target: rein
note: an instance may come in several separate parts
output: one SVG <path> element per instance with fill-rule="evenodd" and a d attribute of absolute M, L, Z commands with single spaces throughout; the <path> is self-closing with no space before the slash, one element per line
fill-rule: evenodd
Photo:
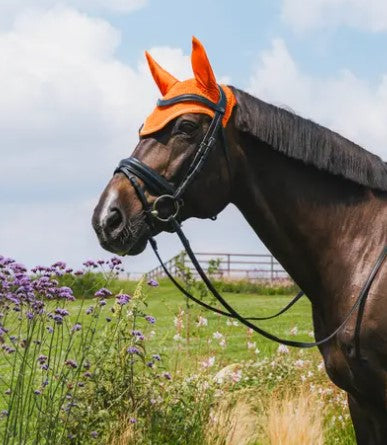
<path fill-rule="evenodd" d="M 170 273 L 163 262 L 159 253 L 156 241 L 153 237 L 149 238 L 150 244 L 166 275 L 181 292 L 188 298 L 206 309 L 222 315 L 236 319 L 244 325 L 268 339 L 284 345 L 301 348 L 309 348 L 321 345 L 332 339 L 347 323 L 358 308 L 355 331 L 355 351 L 356 357 L 360 358 L 360 337 L 361 323 L 368 294 L 374 280 L 387 255 L 387 245 L 383 248 L 357 298 L 344 320 L 330 335 L 318 341 L 312 342 L 302 342 L 279 338 L 257 326 L 251 321 L 269 320 L 281 315 L 293 306 L 304 294 L 301 290 L 285 307 L 275 314 L 267 317 L 245 317 L 239 314 L 222 296 L 215 288 L 198 261 L 177 219 L 183 202 L 182 197 L 187 188 L 201 171 L 209 155 L 215 146 L 218 134 L 220 130 L 229 171 L 231 175 L 230 165 L 226 141 L 222 125 L 222 118 L 226 108 L 226 96 L 219 85 L 219 101 L 215 103 L 202 96 L 194 94 L 183 94 L 167 100 L 160 100 L 156 103 L 159 107 L 168 106 L 176 103 L 190 101 L 203 103 L 215 112 L 214 116 L 206 133 L 181 183 L 177 186 L 169 182 L 157 172 L 136 158 L 130 157 L 121 161 L 114 173 L 122 173 L 128 178 L 144 208 L 147 223 L 153 231 L 155 220 L 170 223 L 178 236 L 196 270 L 210 292 L 220 304 L 224 310 L 212 306 L 200 300 L 187 291 Z M 170 214 L 166 216 L 161 215 L 159 207 L 162 201 L 169 201 L 172 205 Z M 145 189 L 157 197 L 152 206 L 148 201 L 145 194 Z M 144 189 L 136 179 L 141 178 L 144 184 Z"/>

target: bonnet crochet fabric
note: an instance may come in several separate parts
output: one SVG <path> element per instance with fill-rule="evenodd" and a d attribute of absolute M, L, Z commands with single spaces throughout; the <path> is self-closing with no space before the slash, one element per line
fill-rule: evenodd
<path fill-rule="evenodd" d="M 160 91 L 164 99 L 170 99 L 183 94 L 195 94 L 203 96 L 213 102 L 217 103 L 219 99 L 219 89 L 212 69 L 203 45 L 197 38 L 192 37 L 192 48 L 191 61 L 194 78 L 183 81 L 180 81 L 165 70 L 154 60 L 148 52 L 145 53 L 152 76 Z M 213 117 L 215 112 L 203 103 L 191 101 L 193 102 L 183 102 L 161 107 L 157 106 L 145 121 L 143 126 L 140 131 L 140 136 L 145 136 L 158 131 L 171 121 L 180 115 L 187 113 L 203 113 Z M 226 95 L 227 103 L 225 113 L 222 120 L 222 125 L 225 127 L 232 113 L 233 108 L 237 102 L 231 89 L 224 85 L 220 85 Z"/>

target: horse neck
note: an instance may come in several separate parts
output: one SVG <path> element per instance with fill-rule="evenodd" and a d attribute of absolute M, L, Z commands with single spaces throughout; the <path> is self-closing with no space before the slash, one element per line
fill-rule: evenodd
<path fill-rule="evenodd" d="M 312 300 L 331 294 L 337 294 L 352 285 L 360 286 L 367 264 L 375 260 L 377 255 L 375 250 L 381 248 L 386 241 L 386 233 L 382 231 L 371 236 L 369 228 L 370 221 L 375 221 L 380 210 L 376 204 L 377 200 L 371 190 L 282 155 L 266 145 L 247 135 L 240 135 L 237 143 L 238 165 L 234 187 L 233 203 L 237 206 L 259 237 L 285 268 L 296 282 L 308 295 Z M 386 203 L 384 194 L 384 218 L 386 215 Z"/>

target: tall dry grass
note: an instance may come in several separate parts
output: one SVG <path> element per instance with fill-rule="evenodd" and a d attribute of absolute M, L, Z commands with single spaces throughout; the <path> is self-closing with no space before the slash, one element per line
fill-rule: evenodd
<path fill-rule="evenodd" d="M 273 396 L 269 401 L 267 412 L 263 419 L 262 426 L 268 445 L 323 445 L 324 441 L 323 423 L 324 415 L 321 409 L 317 409 L 316 398 L 310 394 L 302 392 L 296 395 L 285 394 L 284 396 L 278 397 Z"/>

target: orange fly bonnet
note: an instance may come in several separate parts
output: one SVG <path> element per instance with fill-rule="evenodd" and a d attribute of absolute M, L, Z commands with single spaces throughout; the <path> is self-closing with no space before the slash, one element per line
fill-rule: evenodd
<path fill-rule="evenodd" d="M 146 52 L 146 57 L 153 77 L 165 101 L 184 94 L 192 94 L 201 96 L 214 103 L 218 102 L 220 98 L 219 88 L 205 50 L 199 40 L 193 37 L 192 42 L 192 51 L 191 60 L 194 78 L 180 82 L 173 76 L 166 71 Z M 197 102 L 193 101 L 178 102 L 167 106 L 157 106 L 145 121 L 143 126 L 140 131 L 140 135 L 143 136 L 153 133 L 163 128 L 165 125 L 178 116 L 187 113 L 204 113 L 214 118 L 215 111 L 201 102 Z M 226 97 L 226 108 L 222 120 L 222 125 L 225 127 L 231 115 L 233 108 L 236 103 L 235 97 L 231 89 L 228 86 L 220 85 Z"/>

